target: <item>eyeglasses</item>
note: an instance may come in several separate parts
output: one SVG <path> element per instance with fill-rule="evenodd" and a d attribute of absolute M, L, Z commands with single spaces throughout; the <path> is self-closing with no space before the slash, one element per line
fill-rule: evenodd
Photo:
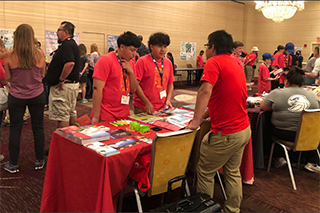
<path fill-rule="evenodd" d="M 205 46 L 203 47 L 208 48 L 209 46 L 209 49 L 212 45 L 208 43 L 203 45 Z"/>
<path fill-rule="evenodd" d="M 66 31 L 63 29 L 59 29 L 61 28 L 57 29 L 57 32 L 62 31 Z"/>

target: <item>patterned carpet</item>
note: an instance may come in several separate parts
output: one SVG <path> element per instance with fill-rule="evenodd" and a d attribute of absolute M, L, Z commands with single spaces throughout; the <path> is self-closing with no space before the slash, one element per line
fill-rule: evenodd
<path fill-rule="evenodd" d="M 255 182 L 253 186 L 247 185 L 243 185 L 243 200 L 241 208 L 242 212 L 320 212 L 320 194 L 319 175 L 307 171 L 302 167 L 299 169 L 293 168 L 298 190 L 293 191 L 287 167 L 280 168 L 282 169 L 271 168 L 271 172 L 266 172 L 266 170 L 255 170 Z M 5 160 L 1 162 L 0 175 L 0 212 L 39 212 L 40 208 L 45 169 L 40 171 L 34 171 L 34 157 L 33 139 L 30 122 L 28 120 L 28 124 L 24 126 L 21 141 L 20 156 L 19 160 L 20 170 L 19 174 L 10 174 L 2 169 L 8 158 L 8 141 L 9 127 L 1 127 L 1 146 L 0 153 L 5 155 Z M 177 107 L 194 103 L 198 87 L 183 86 L 177 85 L 173 95 L 172 104 Z M 146 196 L 142 198 L 142 204 L 145 211 L 152 209 L 160 205 L 161 196 L 157 196 L 150 198 Z M 48 148 L 52 133 L 56 127 L 56 122 L 50 121 L 46 114 L 44 123 L 46 140 L 46 148 Z M 137 211 L 134 195 L 131 194 L 124 199 L 124 211 L 131 212 Z M 90 114 L 92 108 L 80 103 L 77 106 L 78 117 L 84 114 Z M 214 197 L 220 204 L 224 202 L 219 185 L 216 184 Z M 195 193 L 195 189 L 192 185 L 193 174 L 191 172 L 187 174 L 190 187 L 192 193 Z M 179 190 L 173 191 L 173 199 L 179 198 Z"/>

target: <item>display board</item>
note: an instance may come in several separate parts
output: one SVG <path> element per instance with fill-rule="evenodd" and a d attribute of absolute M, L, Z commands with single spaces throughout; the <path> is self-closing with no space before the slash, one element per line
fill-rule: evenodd
<path fill-rule="evenodd" d="M 58 47 L 59 46 L 56 31 L 50 31 L 46 30 L 45 33 L 45 55 L 46 59 L 52 59 L 53 53 Z M 80 38 L 80 33 L 75 33 L 74 35 L 74 39 L 79 46 Z"/>
<path fill-rule="evenodd" d="M 194 42 L 181 42 L 180 53 L 180 60 L 195 60 L 196 43 Z"/>
<path fill-rule="evenodd" d="M 108 51 L 110 47 L 113 47 L 116 51 L 117 47 L 118 49 L 117 40 L 119 36 L 111 35 L 107 35 L 107 49 Z"/>
<path fill-rule="evenodd" d="M 13 47 L 13 34 L 14 30 L 0 29 L 0 37 L 4 42 L 6 49 L 9 50 Z"/>

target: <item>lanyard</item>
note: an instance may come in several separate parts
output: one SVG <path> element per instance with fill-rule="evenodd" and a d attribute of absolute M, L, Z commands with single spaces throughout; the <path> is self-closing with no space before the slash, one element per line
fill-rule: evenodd
<path fill-rule="evenodd" d="M 122 74 L 124 83 L 125 91 L 127 91 L 127 73 L 125 69 L 123 69 L 120 59 L 118 53 L 117 55 L 118 61 L 122 69 Z"/>
<path fill-rule="evenodd" d="M 161 78 L 161 86 L 163 86 L 163 79 L 164 67 L 163 58 L 161 62 L 162 74 L 157 64 L 155 59 L 154 59 L 152 54 L 150 52 L 151 58 L 152 58 L 154 63 L 155 63 L 155 65 L 158 70 L 158 72 Z"/>

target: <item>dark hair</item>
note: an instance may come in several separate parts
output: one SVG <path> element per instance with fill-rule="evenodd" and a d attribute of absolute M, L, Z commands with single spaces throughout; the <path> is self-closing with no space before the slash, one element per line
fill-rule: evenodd
<path fill-rule="evenodd" d="M 41 42 L 37 41 L 38 44 L 41 48 Z"/>
<path fill-rule="evenodd" d="M 118 37 L 117 42 L 118 47 L 120 48 L 121 43 L 122 44 L 126 46 L 132 46 L 136 48 L 139 48 L 141 46 L 141 42 L 136 34 L 133 33 L 129 31 L 128 31 L 126 32 L 125 32 Z"/>
<path fill-rule="evenodd" d="M 290 85 L 299 85 L 299 87 L 302 86 L 303 82 L 304 82 L 303 75 L 305 74 L 303 70 L 300 67 L 295 66 L 291 67 L 291 68 L 286 76 L 286 78 Z"/>
<path fill-rule="evenodd" d="M 200 54 L 204 53 L 203 49 L 202 51 L 201 49 Z"/>
<path fill-rule="evenodd" d="M 170 38 L 167 34 L 160 32 L 158 32 L 153 34 L 149 37 L 148 46 L 151 51 L 150 46 L 151 45 L 160 45 L 160 46 L 164 45 L 169 46 L 170 44 Z"/>
<path fill-rule="evenodd" d="M 245 45 L 241 42 L 239 41 L 234 41 L 233 44 L 233 48 L 242 47 Z"/>
<path fill-rule="evenodd" d="M 171 52 L 167 52 L 167 56 L 168 54 L 170 57 L 174 57 L 173 56 Z"/>
<path fill-rule="evenodd" d="M 115 50 L 113 47 L 109 47 L 108 52 L 111 52 Z"/>
<path fill-rule="evenodd" d="M 253 65 L 252 68 L 255 69 L 256 69 L 256 65 Z"/>
<path fill-rule="evenodd" d="M 138 37 L 142 43 L 143 40 L 143 36 L 139 35 L 138 36 Z"/>
<path fill-rule="evenodd" d="M 319 56 L 319 46 L 316 46 L 315 49 L 317 52 Z"/>
<path fill-rule="evenodd" d="M 212 33 L 208 36 L 208 44 L 209 44 L 208 48 L 211 48 L 212 46 L 213 45 L 217 55 L 224 53 L 232 53 L 233 41 L 232 37 L 230 34 L 223 30 L 219 30 Z"/>
<path fill-rule="evenodd" d="M 87 54 L 87 50 L 85 45 L 83 44 L 79 44 L 79 48 L 80 54 L 81 57 L 85 56 Z"/>
<path fill-rule="evenodd" d="M 75 26 L 70 22 L 66 21 L 64 21 L 60 24 L 65 26 L 62 28 L 69 33 L 70 38 L 73 38 L 74 34 L 74 30 Z"/>
<path fill-rule="evenodd" d="M 278 45 L 277 49 L 278 51 L 286 48 L 282 45 Z"/>

